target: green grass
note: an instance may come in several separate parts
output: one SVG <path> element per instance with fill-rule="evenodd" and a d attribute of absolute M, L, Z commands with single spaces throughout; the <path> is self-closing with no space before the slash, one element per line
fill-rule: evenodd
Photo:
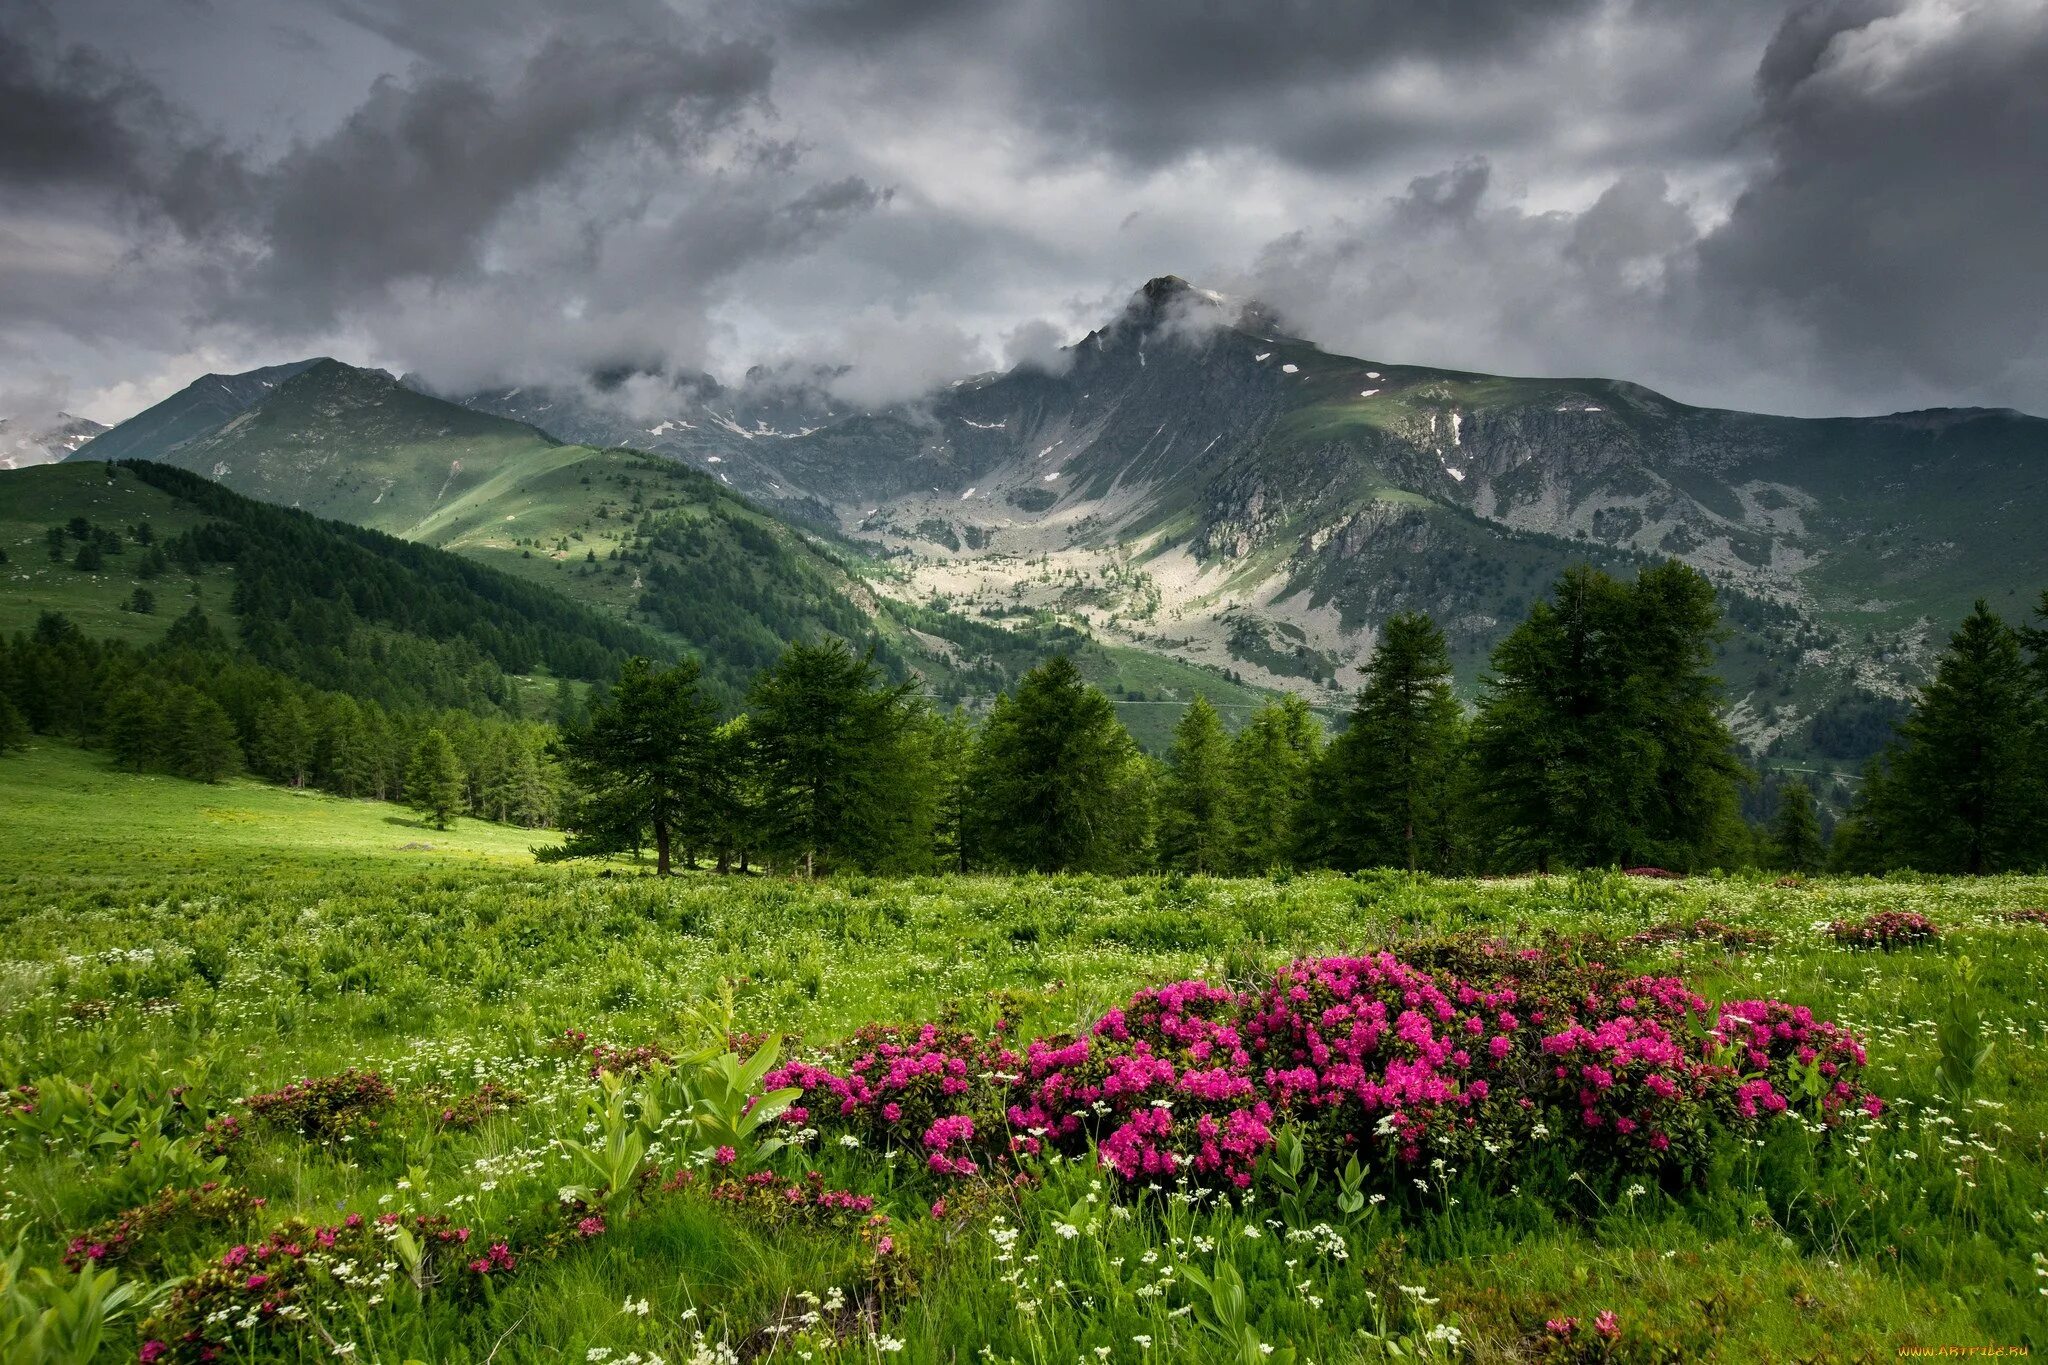
<path fill-rule="evenodd" d="M 66 562 L 52 564 L 47 555 L 46 531 L 77 516 L 126 536 L 129 527 L 147 520 L 160 541 L 189 529 L 204 517 L 161 491 L 129 476 L 108 479 L 104 465 L 63 463 L 0 473 L 0 545 L 9 559 L 0 566 L 0 634 L 30 629 L 44 610 L 62 611 L 91 636 L 144 644 L 159 638 L 176 617 L 196 602 L 217 621 L 228 620 L 233 587 L 232 568 L 211 565 L 195 579 L 174 568 L 146 585 L 135 574 L 148 550 L 130 541 L 120 555 L 105 556 L 105 569 L 91 574 L 72 567 L 68 555 L 76 553 L 78 542 L 68 541 Z M 155 614 L 143 615 L 122 610 L 137 586 L 147 586 L 158 599 Z"/>
<path fill-rule="evenodd" d="M 26 750 L 0 759 L 0 808 L 8 812 L 0 885 L 26 878 L 95 878 L 107 873 L 110 852 L 129 873 L 202 875 L 227 860 L 252 859 L 316 866 L 339 864 L 353 867 L 384 860 L 409 866 L 465 866 L 476 861 L 532 863 L 530 850 L 545 834 L 465 819 L 446 831 L 434 829 L 405 807 L 241 780 L 206 785 L 154 774 L 134 774 L 113 768 L 102 756 L 54 741 L 38 740 Z"/>
<path fill-rule="evenodd" d="M 1999 921 L 1993 912 L 2048 903 L 2044 879 L 1649 883 L 1607 876 L 1474 882 L 1316 876 L 1271 881 L 1138 878 L 842 879 L 813 886 L 700 874 L 659 882 L 630 867 L 538 866 L 522 854 L 532 834 L 464 822 L 447 835 L 417 829 L 399 809 L 234 784 L 212 787 L 110 773 L 96 756 L 48 743 L 0 762 L 0 1083 L 89 1081 L 101 1097 L 190 1086 L 168 1114 L 92 1119 L 46 1143 L 28 1121 L 0 1119 L 0 1246 L 19 1238 L 30 1266 L 52 1267 L 71 1234 L 197 1177 L 192 1137 L 209 1114 L 238 1113 L 250 1130 L 218 1175 L 270 1201 L 240 1224 L 180 1229 L 151 1244 L 161 1264 L 123 1273 L 151 1285 L 192 1270 L 283 1217 L 443 1209 L 484 1239 L 525 1235 L 590 1168 L 564 1144 L 604 1138 L 583 1056 L 553 1043 L 569 1028 L 610 1043 L 686 1046 L 720 980 L 741 980 L 732 1024 L 814 1047 L 868 1022 L 940 1018 L 1037 1037 L 1084 1025 L 1140 986 L 1194 975 L 1245 980 L 1291 956 L 1485 932 L 1527 946 L 1564 932 L 1722 999 L 1775 995 L 1856 1027 L 1870 1044 L 1869 1082 L 1893 1107 L 1867 1137 L 1825 1144 L 1787 1123 L 1760 1149 L 1729 1144 L 1696 1185 L 1594 1175 L 1583 1191 L 1557 1171 L 1438 1173 L 1354 1218 L 1317 1193 L 1297 1214 L 1263 1191 L 1249 1206 L 1111 1189 L 1082 1163 L 1047 1163 L 1035 1189 L 935 1181 L 908 1162 L 827 1142 L 781 1164 L 878 1197 L 899 1247 L 882 1259 L 858 1226 L 777 1226 L 686 1191 L 622 1201 L 603 1236 L 547 1254 L 523 1239 L 519 1271 L 488 1295 L 464 1294 L 457 1264 L 422 1295 L 403 1280 L 307 1299 L 318 1326 L 368 1361 L 692 1359 L 699 1328 L 755 1358 L 787 1331 L 770 1360 L 961 1361 L 1243 1361 L 1200 1326 L 1213 1312 L 1184 1272 L 1231 1260 L 1248 1284 L 1247 1326 L 1301 1364 L 1393 1359 L 1365 1331 L 1452 1359 L 1430 1328 L 1456 1327 L 1464 1360 L 1890 1361 L 1907 1345 L 2048 1347 L 2035 1268 L 2048 1243 L 2048 1040 L 2042 1007 L 2048 927 Z M 352 1066 L 377 1068 L 399 1091 L 378 1128 L 326 1143 L 256 1123 L 237 1097 Z M 1835 948 L 1814 925 L 1880 908 L 1921 909 L 1947 931 L 1939 946 L 1882 954 Z M 1629 933 L 1702 914 L 1772 934 L 1767 948 L 1632 946 Z M 1546 1318 L 1605 1311 L 1622 1325 L 1616 1348 L 1572 1357 L 1541 1348 Z M 1957 1017 L 1991 1045 L 1961 1100 L 1937 1090 L 1936 1061 Z M 529 1101 L 469 1132 L 443 1127 L 436 1115 L 488 1078 Z M 332 1359 L 310 1330 L 244 1334 L 246 1359 Z M 104 1359 L 135 1359 L 133 1327 L 112 1326 Z M 803 1320 L 838 1289 L 847 1306 Z"/>

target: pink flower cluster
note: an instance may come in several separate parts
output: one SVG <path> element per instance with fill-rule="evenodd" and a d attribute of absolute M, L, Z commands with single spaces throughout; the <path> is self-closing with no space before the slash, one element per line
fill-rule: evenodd
<path fill-rule="evenodd" d="M 954 1148 L 972 1137 L 974 1130 L 953 1125 L 933 1129 L 938 1120 L 955 1116 L 966 1122 L 971 1095 L 994 1075 L 1014 1072 L 1020 1060 L 994 1040 L 983 1041 L 971 1032 L 930 1023 L 910 1028 L 869 1027 L 855 1034 L 839 1050 L 850 1058 L 839 1071 L 796 1061 L 775 1069 L 763 1079 L 768 1090 L 794 1086 L 804 1090 L 807 1103 L 793 1107 L 782 1116 L 787 1123 L 823 1122 L 874 1140 L 908 1146 L 905 1134 L 917 1135 L 931 1156 L 955 1160 Z M 972 1174 L 971 1161 L 967 1170 L 946 1173 Z"/>
<path fill-rule="evenodd" d="M 1278 1124 L 1295 1124 L 1319 1160 L 1339 1166 L 1351 1152 L 1382 1152 L 1409 1163 L 1556 1136 L 1575 1138 L 1622 1164 L 1641 1168 L 1698 1156 L 1716 1124 L 1749 1129 L 1782 1115 L 1799 1099 L 1829 1123 L 1853 1106 L 1874 1114 L 1882 1105 L 1854 1083 L 1865 1056 L 1856 1038 L 1804 1008 L 1773 1001 L 1734 1001 L 1716 1010 L 1676 978 L 1630 977 L 1603 965 L 1530 951 L 1491 956 L 1477 980 L 1423 970 L 1389 954 L 1295 961 L 1261 991 L 1239 992 L 1192 980 L 1140 991 L 1082 1036 L 1032 1040 L 1021 1058 L 967 1034 L 938 1028 L 871 1032 L 844 1070 L 794 1062 L 767 1078 L 770 1086 L 798 1086 L 819 1103 L 815 1122 L 926 1151 L 926 1167 L 942 1176 L 969 1176 L 1011 1152 L 1080 1151 L 1093 1139 L 1102 1162 L 1130 1181 L 1188 1175 L 1208 1185 L 1246 1187 Z"/>

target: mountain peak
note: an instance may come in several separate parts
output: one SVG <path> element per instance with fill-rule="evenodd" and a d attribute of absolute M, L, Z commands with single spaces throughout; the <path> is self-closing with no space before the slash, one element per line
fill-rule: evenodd
<path fill-rule="evenodd" d="M 1182 316 L 1195 309 L 1222 309 L 1227 301 L 1223 295 L 1210 290 L 1198 288 L 1180 276 L 1169 274 L 1149 279 L 1130 299 L 1126 308 L 1127 316 L 1148 321 L 1171 316 Z"/>

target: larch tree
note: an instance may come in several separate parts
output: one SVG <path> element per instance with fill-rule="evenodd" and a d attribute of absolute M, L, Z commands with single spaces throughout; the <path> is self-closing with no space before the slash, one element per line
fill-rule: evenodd
<path fill-rule="evenodd" d="M 1792 872 L 1809 873 L 1818 871 L 1824 865 L 1827 851 L 1811 788 L 1801 782 L 1790 782 L 1780 788 L 1778 808 L 1771 822 L 1768 844 L 1768 855 L 1774 866 Z"/>
<path fill-rule="evenodd" d="M 1234 792 L 1230 768 L 1231 741 L 1213 706 L 1198 693 L 1177 724 L 1167 764 L 1167 774 L 1161 795 L 1159 845 L 1162 862 L 1170 868 L 1215 874 L 1230 870 L 1235 850 Z"/>
<path fill-rule="evenodd" d="M 1858 808 L 1857 846 L 1862 858 L 1884 865 L 1972 875 L 2034 867 L 2048 854 L 2048 793 L 2043 790 L 2042 703 L 2017 634 L 1980 600 L 1958 629 L 1892 746 L 1867 784 Z"/>
<path fill-rule="evenodd" d="M 451 742 L 441 729 L 429 729 L 414 750 L 406 772 L 405 791 L 408 804 L 439 829 L 447 829 L 464 806 L 464 773 Z"/>
<path fill-rule="evenodd" d="M 1583 565 L 1566 570 L 1552 594 L 1496 647 L 1473 734 L 1474 792 L 1497 866 L 1598 866 L 1649 862 L 1694 866 L 1712 861 L 1728 844 L 1742 768 L 1718 708 L 1718 683 L 1711 670 L 1720 624 L 1711 584 L 1686 565 L 1670 562 L 1644 571 L 1632 585 Z"/>
<path fill-rule="evenodd" d="M 170 731 L 173 768 L 182 776 L 210 783 L 218 782 L 241 767 L 242 753 L 234 723 L 225 710 L 210 697 L 189 687 L 182 689 L 167 709 L 167 727 Z"/>
<path fill-rule="evenodd" d="M 1152 768 L 1121 722 L 1108 698 L 1085 681 L 1070 657 L 1058 654 L 1022 677 L 1013 692 L 1000 696 L 985 723 L 974 757 L 972 839 L 982 858 L 997 867 L 1048 872 L 1066 870 L 1124 871 L 1145 865 L 1149 858 L 1154 816 Z"/>
<path fill-rule="evenodd" d="M 819 644 L 791 643 L 775 665 L 757 677 L 749 693 L 749 733 L 761 798 L 761 827 L 769 849 L 800 863 L 809 877 L 820 859 L 866 867 L 883 866 L 898 854 L 906 830 L 901 817 L 920 774 L 906 740 L 914 684 L 886 685 L 871 653 L 856 657 L 841 639 L 829 638 Z"/>
<path fill-rule="evenodd" d="M 1460 862 L 1463 840 L 1458 785 L 1465 741 L 1463 713 L 1454 693 L 1447 642 L 1440 629 L 1424 614 L 1407 612 L 1387 619 L 1348 725 L 1326 751 L 1313 789 L 1324 845 L 1319 860 L 1344 869 L 1379 865 L 1448 873 Z"/>
<path fill-rule="evenodd" d="M 1292 862 L 1296 857 L 1312 775 L 1323 751 L 1322 728 L 1304 700 L 1292 694 L 1261 706 L 1233 739 L 1231 755 L 1238 847 L 1234 864 L 1242 870 L 1259 875 Z"/>
<path fill-rule="evenodd" d="M 579 795 L 562 821 L 572 836 L 554 855 L 568 857 L 636 850 L 653 840 L 658 875 L 671 873 L 674 847 L 698 848 L 707 845 L 717 822 L 717 708 L 701 689 L 699 664 L 691 659 L 663 671 L 639 656 L 624 664 L 615 687 L 591 710 L 589 724 L 560 736 L 558 750 Z"/>

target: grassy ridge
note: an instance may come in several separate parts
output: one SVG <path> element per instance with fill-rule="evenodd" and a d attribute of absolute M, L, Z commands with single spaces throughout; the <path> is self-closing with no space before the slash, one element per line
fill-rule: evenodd
<path fill-rule="evenodd" d="M 174 569 L 147 585 L 159 599 L 155 615 L 141 615 L 121 610 L 140 581 L 135 574 L 147 551 L 130 543 L 120 555 L 106 556 L 104 569 L 89 574 L 73 568 L 68 557 L 78 549 L 77 541 L 67 542 L 67 560 L 56 564 L 48 560 L 46 530 L 77 517 L 125 535 L 128 527 L 147 520 L 161 542 L 209 520 L 207 514 L 161 490 L 132 478 L 109 479 L 105 465 L 64 463 L 6 472 L 0 479 L 0 546 L 9 559 L 0 569 L 0 634 L 28 630 L 45 609 L 64 613 L 90 635 L 139 645 L 154 642 L 187 607 L 196 603 L 218 622 L 230 619 L 234 577 L 231 565 L 208 565 L 195 577 Z"/>
<path fill-rule="evenodd" d="M 942 1017 L 1037 1037 L 1085 1024 L 1140 986 L 1190 976 L 1247 979 L 1291 956 L 1480 932 L 1535 946 L 1549 933 L 1595 936 L 1644 970 L 1680 972 L 1711 998 L 1781 997 L 1856 1027 L 1870 1043 L 1869 1081 L 1893 1106 L 1868 1139 L 1824 1149 L 1794 1124 L 1758 1150 L 1735 1150 L 1693 1190 L 1595 1180 L 1574 1198 L 1511 1197 L 1447 1176 L 1353 1222 L 1318 1204 L 1298 1224 L 1266 1195 L 1244 1208 L 1145 1195 L 1084 1238 L 1061 1232 L 1104 1195 L 1085 1168 L 1052 1165 L 1035 1192 L 952 1186 L 947 1220 L 929 1217 L 935 1187 L 909 1164 L 827 1144 L 786 1165 L 877 1196 L 903 1246 L 887 1271 L 855 1227 L 774 1226 L 687 1194 L 648 1198 L 598 1239 L 528 1261 L 490 1296 L 359 1294 L 321 1320 L 367 1359 L 691 1358 L 700 1328 L 752 1355 L 787 1337 L 778 1360 L 818 1346 L 803 1294 L 851 1305 L 820 1317 L 854 1360 L 1009 1360 L 1241 1360 L 1202 1329 L 1188 1285 L 1160 1268 L 1231 1260 L 1246 1278 L 1257 1336 L 1322 1363 L 1384 1358 L 1368 1331 L 1450 1359 L 1447 1326 L 1477 1359 L 1891 1360 L 1900 1345 L 2045 1345 L 2034 1278 L 2048 1209 L 2048 1039 L 2041 1007 L 2048 927 L 1998 920 L 1997 912 L 2048 902 L 2044 880 L 1648 883 L 1604 876 L 1441 883 L 1385 877 L 1236 881 L 1088 878 L 847 880 L 811 886 L 697 877 L 665 883 L 533 864 L 519 853 L 530 835 L 464 823 L 451 835 L 426 834 L 395 809 L 236 786 L 208 789 L 107 773 L 92 756 L 50 745 L 0 760 L 1 1081 L 67 1076 L 137 1086 L 188 1085 L 200 1111 L 238 1112 L 235 1097 L 350 1066 L 377 1067 L 400 1089 L 379 1130 L 343 1146 L 260 1128 L 231 1154 L 225 1176 L 271 1201 L 262 1218 L 170 1241 L 168 1274 L 286 1214 L 440 1208 L 481 1229 L 507 1226 L 589 1173 L 559 1143 L 586 1130 L 587 1058 L 552 1045 L 569 1028 L 610 1044 L 677 1043 L 718 980 L 744 979 L 734 1024 L 823 1043 L 867 1022 Z M 115 1151 L 42 1150 L 14 1134 L 1 1149 L 0 1241 L 18 1234 L 46 1266 L 72 1233 L 148 1196 Z M 1845 951 L 1815 932 L 1817 922 L 1878 909 L 1919 909 L 1948 931 L 1939 946 L 1889 954 Z M 1956 1000 L 1990 1046 L 1963 1101 L 1942 1094 L 1936 1072 Z M 1630 944 L 1636 931 L 1704 915 L 1770 936 L 1768 945 Z M 1562 1355 L 1543 1344 L 1545 1320 L 1606 1311 L 1620 1323 L 1612 1352 Z M 522 1092 L 528 1103 L 462 1132 L 435 1115 L 488 1079 Z M 326 1344 L 264 1336 L 263 1358 L 328 1358 Z M 107 1358 L 133 1358 L 133 1338 L 117 1325 Z M 1343 1256 L 1311 1224 L 1340 1228 Z"/>

